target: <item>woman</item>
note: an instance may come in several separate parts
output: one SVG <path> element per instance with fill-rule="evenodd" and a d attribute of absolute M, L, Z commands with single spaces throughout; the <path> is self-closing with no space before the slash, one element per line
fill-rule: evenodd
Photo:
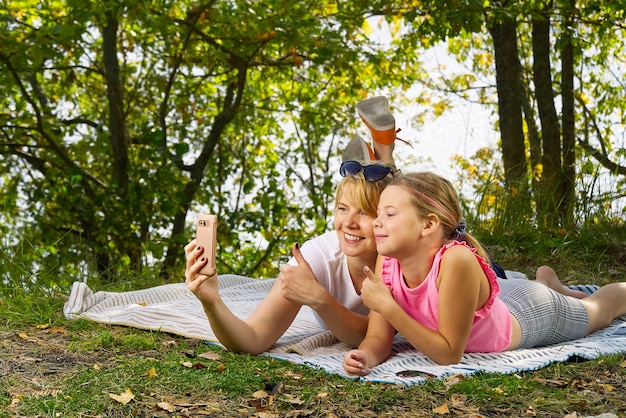
<path fill-rule="evenodd" d="M 365 278 L 363 271 L 364 266 L 374 264 L 377 256 L 372 224 L 380 194 L 389 180 L 396 172 L 393 162 L 394 141 L 384 144 L 374 139 L 374 150 L 357 134 L 349 143 L 344 153 L 340 173 L 344 177 L 337 187 L 336 193 L 334 223 L 335 230 L 305 242 L 301 249 L 296 243 L 292 249 L 293 257 L 288 264 L 280 265 L 280 274 L 266 298 L 259 304 L 247 319 L 241 320 L 231 312 L 219 295 L 217 273 L 212 276 L 203 275 L 198 272 L 208 261 L 203 255 L 203 248 L 197 247 L 194 240 L 185 247 L 186 259 L 186 282 L 189 288 L 200 300 L 215 335 L 224 346 L 233 351 L 257 354 L 270 349 L 293 322 L 301 307 L 306 305 L 312 308 L 319 322 L 328 329 L 340 340 L 350 346 L 357 347 L 366 333 L 368 309 L 364 306 L 360 296 L 361 284 Z M 387 99 L 376 98 L 374 107 L 369 107 L 362 117 L 367 121 L 383 112 L 389 116 Z"/>
<path fill-rule="evenodd" d="M 416 348 L 440 365 L 458 362 L 464 352 L 492 352 L 541 346 L 576 339 L 609 325 L 612 320 L 626 313 L 626 283 L 615 283 L 604 286 L 586 299 L 578 299 L 562 295 L 539 283 L 527 280 L 498 280 L 480 244 L 465 230 L 457 195 L 449 181 L 431 173 L 413 173 L 393 178 L 382 194 L 378 206 L 378 215 L 373 224 L 379 258 L 375 275 L 366 267 L 367 280 L 362 283 L 362 297 L 370 312 L 368 330 L 362 343 L 344 356 L 344 368 L 349 374 L 364 375 L 388 357 L 395 332 L 399 332 Z"/>
<path fill-rule="evenodd" d="M 230 311 L 219 296 L 217 274 L 210 277 L 197 273 L 208 261 L 202 257 L 203 249 L 195 246 L 195 239 L 185 247 L 187 259 L 186 283 L 202 304 L 214 333 L 223 345 L 234 351 L 256 354 L 266 351 L 275 343 L 291 324 L 302 306 L 310 306 L 318 318 L 340 340 L 351 346 L 357 346 L 364 336 L 367 326 L 367 308 L 363 305 L 360 295 L 362 282 L 365 278 L 363 266 L 374 264 L 377 256 L 372 224 L 379 195 L 388 180 L 384 179 L 373 182 L 354 176 L 346 176 L 337 186 L 334 222 L 335 231 L 331 231 L 306 242 L 300 249 L 297 243 L 293 247 L 293 259 L 287 264 L 280 266 L 280 274 L 268 295 L 245 321 L 238 318 Z"/>

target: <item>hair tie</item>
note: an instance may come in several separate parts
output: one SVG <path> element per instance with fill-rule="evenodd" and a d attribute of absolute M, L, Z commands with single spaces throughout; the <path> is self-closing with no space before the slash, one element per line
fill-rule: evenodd
<path fill-rule="evenodd" d="M 466 222 L 464 221 L 460 221 L 453 233 L 453 238 L 456 240 L 460 241 L 464 241 L 465 240 L 466 232 Z"/>

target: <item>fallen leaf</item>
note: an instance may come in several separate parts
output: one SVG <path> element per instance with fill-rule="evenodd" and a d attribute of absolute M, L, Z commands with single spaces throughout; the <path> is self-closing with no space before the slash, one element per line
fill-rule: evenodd
<path fill-rule="evenodd" d="M 452 408 L 457 408 L 459 409 L 465 407 L 465 404 L 467 400 L 467 396 L 462 394 L 452 394 L 450 399 Z"/>
<path fill-rule="evenodd" d="M 447 389 L 460 382 L 466 380 L 466 376 L 459 374 L 455 374 L 457 375 L 450 376 L 446 378 L 443 382 Z"/>
<path fill-rule="evenodd" d="M 279 415 L 274 413 L 266 412 L 260 412 L 256 414 L 258 415 L 257 416 L 261 418 L 275 418 L 279 417 Z"/>
<path fill-rule="evenodd" d="M 247 403 L 249 406 L 254 407 L 258 410 L 262 409 L 266 409 L 267 407 L 273 403 L 273 399 L 270 397 L 266 398 L 257 398 L 249 400 Z"/>
<path fill-rule="evenodd" d="M 157 373 L 155 368 L 153 367 L 148 370 L 147 375 L 148 378 L 153 378 L 157 376 Z"/>
<path fill-rule="evenodd" d="M 615 390 L 615 387 L 609 384 L 605 384 L 599 383 L 601 384 L 597 384 L 601 387 L 606 391 L 609 392 L 611 392 Z"/>
<path fill-rule="evenodd" d="M 449 414 L 450 412 L 447 402 L 438 407 L 433 409 L 433 412 L 437 414 Z"/>
<path fill-rule="evenodd" d="M 46 329 L 50 327 L 50 323 L 46 323 L 48 324 L 42 324 L 36 325 L 36 328 L 39 329 Z"/>
<path fill-rule="evenodd" d="M 284 402 L 296 405 L 300 405 L 306 402 L 297 397 L 299 396 L 288 394 L 284 394 L 281 400 Z"/>
<path fill-rule="evenodd" d="M 264 390 L 261 390 L 254 392 L 252 395 L 253 398 L 264 398 L 268 397 L 268 393 Z"/>
<path fill-rule="evenodd" d="M 201 416 L 215 416 L 215 412 L 223 412 L 219 409 L 215 410 L 209 410 L 201 409 L 194 412 L 194 415 Z"/>
<path fill-rule="evenodd" d="M 192 362 L 181 362 L 180 364 L 185 367 L 190 368 L 194 367 Z"/>
<path fill-rule="evenodd" d="M 534 409 L 531 405 L 529 405 L 526 410 L 525 412 L 525 416 L 526 415 L 536 416 L 537 415 L 535 410 Z"/>
<path fill-rule="evenodd" d="M 14 395 L 11 401 L 10 408 L 15 408 L 19 403 L 19 402 L 23 400 L 24 396 L 22 395 Z"/>
<path fill-rule="evenodd" d="M 221 363 L 216 367 L 216 371 L 219 373 L 222 373 L 226 368 L 226 366 L 222 363 Z"/>
<path fill-rule="evenodd" d="M 287 418 L 298 418 L 303 417 L 314 416 L 314 411 L 310 410 L 294 410 L 287 412 L 284 416 Z M 327 418 L 331 417 L 327 415 Z"/>
<path fill-rule="evenodd" d="M 163 410 L 169 412 L 175 412 L 175 407 L 167 402 L 158 402 L 155 409 L 159 410 Z"/>
<path fill-rule="evenodd" d="M 291 371 L 287 371 L 284 375 L 286 377 L 288 377 L 295 380 L 299 380 L 302 378 L 302 374 L 300 373 L 295 373 Z"/>
<path fill-rule="evenodd" d="M 210 360 L 217 360 L 221 358 L 219 354 L 218 353 L 210 352 L 206 352 L 198 355 L 199 358 L 202 358 Z"/>
<path fill-rule="evenodd" d="M 109 396 L 113 399 L 120 403 L 125 405 L 126 404 L 133 400 L 135 396 L 131 391 L 132 390 L 128 389 L 127 390 L 119 395 L 114 394 L 109 392 Z"/>

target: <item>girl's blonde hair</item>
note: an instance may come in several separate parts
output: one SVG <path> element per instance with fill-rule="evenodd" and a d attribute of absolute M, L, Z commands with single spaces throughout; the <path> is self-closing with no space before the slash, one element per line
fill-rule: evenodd
<path fill-rule="evenodd" d="M 335 210 L 340 199 L 344 199 L 351 204 L 361 208 L 365 214 L 374 218 L 377 216 L 377 208 L 381 193 L 389 182 L 390 178 L 387 177 L 381 180 L 372 182 L 367 180 L 360 174 L 358 175 L 349 175 L 343 178 L 338 185 L 336 191 Z"/>
<path fill-rule="evenodd" d="M 446 179 L 438 175 L 431 172 L 418 172 L 414 173 L 409 173 L 393 178 L 388 185 L 400 186 L 412 194 L 412 201 L 418 212 L 424 216 L 431 214 L 437 215 L 444 230 L 444 237 L 447 239 L 453 239 L 457 238 L 457 229 L 463 220 L 462 213 L 457 193 L 452 184 Z M 470 233 L 464 232 L 464 236 L 459 240 L 465 240 L 467 244 L 476 249 L 479 255 L 489 262 L 490 260 L 481 244 Z"/>

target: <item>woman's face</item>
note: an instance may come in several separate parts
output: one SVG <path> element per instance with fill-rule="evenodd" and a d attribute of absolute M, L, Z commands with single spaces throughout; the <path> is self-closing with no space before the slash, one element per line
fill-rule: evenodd
<path fill-rule="evenodd" d="M 372 223 L 373 217 L 366 214 L 362 208 L 349 202 L 344 197 L 337 202 L 334 219 L 334 225 L 344 254 L 355 257 L 372 255 L 376 253 L 376 241 L 374 236 Z"/>

